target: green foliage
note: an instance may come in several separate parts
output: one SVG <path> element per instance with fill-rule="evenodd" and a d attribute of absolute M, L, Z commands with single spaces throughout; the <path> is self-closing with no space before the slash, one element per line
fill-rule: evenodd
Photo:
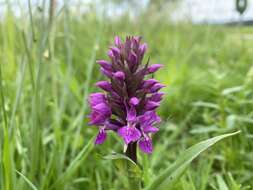
<path fill-rule="evenodd" d="M 241 134 L 228 139 L 193 161 L 186 172 L 172 188 L 173 190 L 233 189 L 251 189 L 253 185 L 253 140 L 253 87 L 252 27 L 207 26 L 203 25 L 195 26 L 188 23 L 182 24 L 169 24 L 164 18 L 156 17 L 156 12 L 142 12 L 134 22 L 127 15 L 114 19 L 100 17 L 92 13 L 76 16 L 78 12 L 71 12 L 68 6 L 63 7 L 49 23 L 46 15 L 47 7 L 42 5 L 39 7 L 31 6 L 30 12 L 20 8 L 20 18 L 16 18 L 11 6 L 0 21 L 0 148 L 0 190 L 26 190 L 30 189 L 51 190 L 107 189 L 114 190 L 125 188 L 126 179 L 118 175 L 119 169 L 114 158 L 105 159 L 101 157 L 112 151 L 123 153 L 123 145 L 116 135 L 110 133 L 107 142 L 100 146 L 93 146 L 92 139 L 98 130 L 87 124 L 87 97 L 89 93 L 96 90 L 94 84 L 101 76 L 95 63 L 96 59 L 106 59 L 106 52 L 113 40 L 114 34 L 123 37 L 127 35 L 141 35 L 149 45 L 148 53 L 152 63 L 162 63 L 166 65 L 155 75 L 167 86 L 164 91 L 166 95 L 159 112 L 163 119 L 159 133 L 154 136 L 154 153 L 148 156 L 138 152 L 139 166 L 133 169 L 133 173 L 142 176 L 142 186 L 146 187 L 167 168 L 172 167 L 174 162 L 185 149 L 202 140 L 241 129 Z"/>
<path fill-rule="evenodd" d="M 164 170 L 161 174 L 156 177 L 146 189 L 146 190 L 165 189 L 171 189 L 180 178 L 182 176 L 186 169 L 193 160 L 194 159 L 201 153 L 213 145 L 217 142 L 227 137 L 232 136 L 236 134 L 238 134 L 238 132 L 234 133 L 228 134 L 218 136 L 199 143 L 193 146 L 188 149 L 181 155 L 179 157 L 173 164 Z"/>

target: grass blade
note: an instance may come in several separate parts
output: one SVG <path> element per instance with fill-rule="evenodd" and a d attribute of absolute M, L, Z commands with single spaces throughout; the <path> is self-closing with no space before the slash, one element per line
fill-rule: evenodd
<path fill-rule="evenodd" d="M 93 144 L 94 138 L 91 138 L 87 144 L 80 152 L 70 164 L 66 170 L 66 171 L 61 174 L 56 181 L 49 189 L 51 189 L 55 187 L 61 186 L 64 182 L 69 181 L 66 179 L 69 179 L 73 174 L 78 167 L 85 159 L 91 150 L 94 144 L 94 142 Z"/>
<path fill-rule="evenodd" d="M 38 189 L 27 177 L 20 172 L 18 171 L 16 171 L 27 183 L 31 188 L 31 189 L 35 190 L 39 190 Z"/>
<path fill-rule="evenodd" d="M 221 135 L 201 142 L 195 145 L 194 145 L 188 149 L 180 156 L 179 155 L 179 159 L 170 166 L 156 178 L 154 180 L 145 190 L 156 190 L 165 188 L 168 189 L 174 185 L 182 175 L 192 161 L 201 153 L 219 141 L 223 139 L 237 134 L 241 132 L 239 130 L 238 132 Z"/>

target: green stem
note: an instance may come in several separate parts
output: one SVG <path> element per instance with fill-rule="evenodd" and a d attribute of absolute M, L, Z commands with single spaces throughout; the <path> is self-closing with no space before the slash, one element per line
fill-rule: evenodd
<path fill-rule="evenodd" d="M 128 167 L 127 165 L 128 171 L 127 170 L 128 179 L 128 183 L 129 189 L 134 190 L 138 190 L 142 189 L 140 187 L 141 182 L 140 178 L 135 175 L 134 171 L 132 171 L 131 163 L 128 163 Z M 130 144 L 129 144 L 126 151 L 126 156 L 127 156 L 137 164 L 137 143 L 135 142 Z"/>
<path fill-rule="evenodd" d="M 126 152 L 126 156 L 127 156 L 136 163 L 137 163 L 137 156 L 136 152 L 137 154 L 136 150 L 137 144 L 135 141 L 134 143 L 130 143 L 127 148 Z"/>

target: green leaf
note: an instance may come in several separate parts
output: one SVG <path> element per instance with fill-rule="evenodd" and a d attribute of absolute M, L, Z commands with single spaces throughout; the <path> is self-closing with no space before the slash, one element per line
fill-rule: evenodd
<path fill-rule="evenodd" d="M 231 173 L 228 173 L 227 176 L 228 183 L 229 185 L 229 189 L 234 190 L 241 190 L 241 185 L 236 182 Z"/>
<path fill-rule="evenodd" d="M 164 171 L 159 175 L 153 181 L 149 186 L 144 189 L 146 190 L 153 190 L 166 189 L 166 190 L 170 188 L 178 181 L 185 171 L 191 162 L 201 153 L 219 141 L 223 139 L 237 134 L 241 132 L 239 130 L 238 132 L 221 135 L 201 142 L 195 145 L 194 145 L 188 149 L 180 156 L 178 160 L 171 165 Z"/>
<path fill-rule="evenodd" d="M 221 175 L 218 175 L 216 176 L 217 180 L 218 186 L 220 190 L 228 190 L 227 184 L 226 183 L 222 177 Z"/>
<path fill-rule="evenodd" d="M 66 171 L 61 174 L 55 182 L 49 189 L 53 189 L 53 188 L 61 185 L 64 184 L 65 181 L 69 181 L 67 180 L 72 177 L 72 176 L 78 168 L 84 161 L 92 149 L 94 144 L 93 141 L 94 141 L 94 137 L 89 140 L 89 141 L 74 159 L 70 164 L 66 170 Z"/>
<path fill-rule="evenodd" d="M 125 188 L 125 189 L 138 190 L 140 189 L 140 184 L 142 177 L 142 171 L 140 167 L 132 160 L 128 157 L 122 154 L 114 153 L 113 154 L 102 157 L 105 159 L 113 160 L 113 162 L 117 168 L 118 175 L 121 176 L 121 181 L 124 181 Z M 129 184 L 125 184 L 126 182 Z"/>
<path fill-rule="evenodd" d="M 132 175 L 130 176 L 140 178 L 142 174 L 141 168 L 132 160 L 128 157 L 122 154 L 114 153 L 113 154 L 107 155 L 103 157 L 104 159 L 113 160 L 115 165 L 119 170 L 119 172 L 124 173 L 126 174 L 127 171 L 127 176 L 128 175 Z"/>
<path fill-rule="evenodd" d="M 38 189 L 27 177 L 20 172 L 16 170 L 16 171 L 27 183 L 31 188 L 31 189 L 35 190 L 39 190 Z"/>
<path fill-rule="evenodd" d="M 197 107 L 212 108 L 218 110 L 220 109 L 219 105 L 209 102 L 198 101 L 193 103 L 192 104 L 192 105 Z"/>
<path fill-rule="evenodd" d="M 137 165 L 135 162 L 128 157 L 122 154 L 116 153 L 112 153 L 112 154 L 104 156 L 103 158 L 105 159 L 112 160 L 120 160 L 118 159 L 123 160 L 127 160 L 133 164 L 133 165 Z"/>

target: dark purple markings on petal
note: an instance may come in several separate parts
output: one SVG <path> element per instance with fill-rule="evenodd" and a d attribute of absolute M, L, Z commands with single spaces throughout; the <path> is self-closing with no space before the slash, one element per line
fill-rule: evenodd
<path fill-rule="evenodd" d="M 96 138 L 95 143 L 96 144 L 102 144 L 106 139 L 107 135 L 104 129 L 100 129 L 100 130 Z"/>
<path fill-rule="evenodd" d="M 139 104 L 139 102 L 140 102 L 138 98 L 134 97 L 132 97 L 129 102 L 131 104 L 129 105 L 135 106 Z"/>
<path fill-rule="evenodd" d="M 137 128 L 133 127 L 126 126 L 121 128 L 118 131 L 119 136 L 121 136 L 126 144 L 129 144 L 130 142 L 134 142 L 140 139 L 141 135 L 141 133 Z"/>
<path fill-rule="evenodd" d="M 165 85 L 158 83 L 154 85 L 148 90 L 152 93 L 154 93 L 165 87 Z"/>
<path fill-rule="evenodd" d="M 145 110 L 149 110 L 147 111 L 152 110 L 153 110 L 159 107 L 160 105 L 160 103 L 152 101 L 147 101 L 145 105 Z"/>
<path fill-rule="evenodd" d="M 150 101 L 159 102 L 161 101 L 164 94 L 163 92 L 158 92 L 153 94 L 148 98 Z"/>
<path fill-rule="evenodd" d="M 152 140 L 150 138 L 146 137 L 142 138 L 139 142 L 139 146 L 141 150 L 145 153 L 149 154 L 152 153 L 153 149 Z"/>
<path fill-rule="evenodd" d="M 112 84 L 111 86 L 110 82 L 106 81 L 100 81 L 96 83 L 96 86 L 108 92 L 111 92 L 112 90 Z"/>
<path fill-rule="evenodd" d="M 118 71 L 114 73 L 113 76 L 117 79 L 121 81 L 123 81 L 125 79 L 125 75 L 124 72 L 120 71 Z"/>
<path fill-rule="evenodd" d="M 147 74 L 150 74 L 155 72 L 162 67 L 164 66 L 160 64 L 154 64 L 150 66 L 147 68 Z"/>

